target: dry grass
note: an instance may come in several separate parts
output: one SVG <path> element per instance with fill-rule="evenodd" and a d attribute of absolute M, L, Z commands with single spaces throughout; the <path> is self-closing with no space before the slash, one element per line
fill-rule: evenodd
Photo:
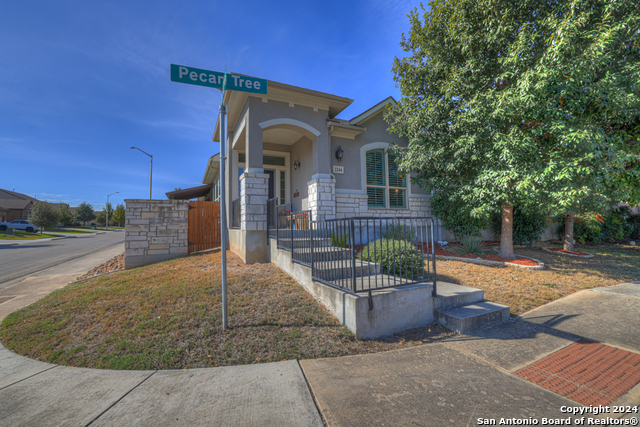
<path fill-rule="evenodd" d="M 453 334 L 438 326 L 411 331 L 382 340 L 359 341 L 297 283 L 272 264 L 244 265 L 238 257 L 228 251 L 228 283 L 230 331 L 222 331 L 221 323 L 220 251 L 213 251 L 96 278 L 70 285 L 7 317 L 0 328 L 0 337 L 7 348 L 29 357 L 58 364 L 97 368 L 122 369 L 170 369 L 217 366 L 360 354 L 404 348 L 443 339 Z"/>
<path fill-rule="evenodd" d="M 592 258 L 579 258 L 545 252 L 539 247 L 528 248 L 522 247 L 516 248 L 516 254 L 536 258 L 545 264 L 546 270 L 538 271 L 518 269 L 511 267 L 491 267 L 455 261 L 438 260 L 437 264 L 439 280 L 475 287 L 485 290 L 485 299 L 510 306 L 512 315 L 518 315 L 537 307 L 580 290 L 640 280 L 640 248 L 623 245 L 601 244 L 588 246 L 576 245 L 581 251 L 597 254 Z M 545 243 L 544 246 L 558 247 L 561 245 Z"/>

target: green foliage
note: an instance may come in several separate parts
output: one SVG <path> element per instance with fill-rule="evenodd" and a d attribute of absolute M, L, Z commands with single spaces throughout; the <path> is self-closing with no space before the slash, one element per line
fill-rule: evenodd
<path fill-rule="evenodd" d="M 544 232 L 546 228 L 546 216 L 543 214 L 534 210 L 527 210 L 514 208 L 513 219 L 513 242 L 517 245 L 525 245 L 530 246 L 537 241 Z M 501 223 L 502 219 L 500 214 L 494 214 L 491 218 L 491 226 L 496 234 L 500 234 L 501 230 Z"/>
<path fill-rule="evenodd" d="M 487 245 L 485 240 L 478 238 L 474 236 L 462 236 L 459 240 L 462 247 L 456 247 L 449 250 L 460 255 L 471 254 L 477 257 L 480 257 L 484 254 L 491 253 L 490 249 Z"/>
<path fill-rule="evenodd" d="M 386 228 L 388 229 L 380 234 L 386 239 L 399 240 L 406 240 L 413 241 L 416 236 L 416 232 L 409 227 L 405 226 L 401 224 L 392 224 Z"/>
<path fill-rule="evenodd" d="M 37 226 L 42 229 L 54 227 L 58 225 L 59 221 L 59 210 L 55 208 L 50 204 L 46 202 L 36 202 L 32 207 L 29 213 L 29 222 Z"/>
<path fill-rule="evenodd" d="M 97 224 L 100 225 L 105 225 L 106 223 L 106 210 L 103 210 L 97 215 L 95 219 Z"/>
<path fill-rule="evenodd" d="M 110 216 L 110 220 L 111 220 L 120 224 L 124 223 L 125 221 L 125 212 L 126 214 L 125 208 L 123 204 L 118 204 L 112 216 Z"/>
<path fill-rule="evenodd" d="M 361 260 L 366 261 L 375 262 L 381 265 L 383 274 L 393 275 L 406 278 L 410 280 L 417 280 L 425 275 L 424 268 L 424 263 L 422 253 L 416 246 L 403 240 L 391 240 L 381 239 L 373 242 L 364 247 L 358 256 Z"/>
<path fill-rule="evenodd" d="M 92 205 L 86 202 L 82 202 L 76 209 L 75 213 L 75 217 L 77 221 L 83 222 L 90 221 L 96 218 L 96 216 L 93 212 L 93 208 Z"/>
<path fill-rule="evenodd" d="M 331 236 L 332 246 L 343 248 L 347 248 L 349 241 L 349 235 L 348 233 L 342 234 L 334 234 L 332 231 Z"/>
<path fill-rule="evenodd" d="M 640 238 L 640 215 L 630 215 L 627 220 L 628 224 L 632 227 L 631 232 L 629 237 L 633 238 L 634 239 Z"/>
<path fill-rule="evenodd" d="M 632 225 L 627 222 L 627 218 L 631 215 L 630 209 L 626 206 L 619 207 L 613 208 L 604 215 L 604 219 L 600 236 L 601 241 L 612 242 L 626 238 L 631 236 L 634 228 Z"/>
<path fill-rule="evenodd" d="M 482 229 L 486 228 L 487 222 L 484 217 L 477 218 L 471 216 L 471 210 L 465 205 L 464 201 L 447 191 L 438 190 L 430 199 L 431 214 L 440 219 L 444 228 L 452 232 L 459 241 L 464 236 L 473 236 L 480 237 Z"/>
<path fill-rule="evenodd" d="M 414 173 L 413 182 L 426 189 L 445 189 L 449 196 L 466 206 L 471 217 L 479 218 L 492 214 L 496 206 L 507 203 L 513 206 L 549 206 L 554 212 L 579 211 L 575 208 L 588 196 L 605 200 L 629 200 L 638 189 L 640 154 L 638 147 L 640 99 L 640 33 L 638 29 L 640 14 L 636 1 L 572 0 L 548 3 L 530 0 L 443 0 L 431 2 L 428 9 L 410 13 L 410 30 L 400 44 L 409 55 L 395 59 L 393 69 L 402 97 L 397 106 L 390 108 L 386 116 L 392 132 L 409 138 L 408 150 L 398 150 L 401 172 Z"/>
<path fill-rule="evenodd" d="M 65 204 L 64 204 L 60 206 L 59 213 L 59 223 L 64 224 L 62 225 L 69 226 L 74 225 L 75 222 L 74 217 L 70 210 L 69 206 Z"/>
<path fill-rule="evenodd" d="M 589 212 L 576 216 L 574 228 L 574 239 L 581 244 L 588 243 L 609 242 L 613 242 L 627 238 L 633 238 L 640 237 L 640 217 L 632 215 L 630 209 L 625 206 L 620 207 L 614 207 L 602 214 L 594 212 Z M 565 223 L 561 221 L 559 232 L 564 235 Z"/>

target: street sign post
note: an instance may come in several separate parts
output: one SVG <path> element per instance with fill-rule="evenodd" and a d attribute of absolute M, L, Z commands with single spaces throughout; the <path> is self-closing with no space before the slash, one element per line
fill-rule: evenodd
<path fill-rule="evenodd" d="M 261 94 L 267 94 L 267 80 L 236 74 L 229 74 L 190 67 L 175 64 L 171 64 L 171 81 L 176 82 L 214 88 L 222 90 L 224 78 L 225 74 L 227 75 L 227 79 L 226 90 L 240 91 Z"/>
<path fill-rule="evenodd" d="M 225 67 L 224 73 L 171 64 L 171 81 L 176 82 L 220 89 L 222 94 L 222 98 L 219 111 L 220 125 L 220 205 L 221 213 L 220 217 L 221 237 L 221 265 L 222 305 L 223 329 L 228 329 L 227 296 L 226 250 L 226 225 L 225 188 L 226 134 L 225 124 L 226 114 L 226 107 L 224 103 L 224 94 L 226 90 L 240 91 L 261 94 L 267 94 L 267 80 L 235 74 L 228 74 Z"/>

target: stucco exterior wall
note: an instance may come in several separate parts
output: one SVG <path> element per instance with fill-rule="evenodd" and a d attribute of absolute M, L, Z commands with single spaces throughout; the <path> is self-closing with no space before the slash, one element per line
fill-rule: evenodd
<path fill-rule="evenodd" d="M 391 134 L 387 131 L 388 125 L 383 116 L 383 112 L 380 112 L 360 125 L 366 128 L 366 131 L 357 136 L 353 140 L 337 137 L 332 137 L 331 154 L 331 161 L 332 165 L 344 166 L 344 174 L 335 174 L 336 184 L 337 191 L 345 190 L 349 192 L 362 192 L 362 177 L 360 151 L 363 146 L 375 142 L 383 142 L 404 147 L 408 146 L 408 139 Z M 411 194 L 422 195 L 430 195 L 430 192 L 425 191 L 416 185 L 411 185 Z M 342 161 L 338 162 L 335 158 L 335 152 L 339 146 L 344 152 Z"/>
<path fill-rule="evenodd" d="M 166 260 L 188 255 L 188 211 L 189 205 L 187 200 L 159 200 L 137 199 L 126 199 L 125 242 L 125 269 L 133 268 Z"/>
<path fill-rule="evenodd" d="M 292 206 L 293 211 L 299 211 L 303 210 L 302 201 L 308 198 L 308 188 L 307 184 L 312 178 L 313 173 L 312 168 L 312 142 L 308 138 L 303 137 L 291 147 L 291 162 L 300 161 L 300 167 L 296 170 L 291 169 L 291 193 L 289 196 Z M 297 191 L 298 197 L 292 197 Z"/>

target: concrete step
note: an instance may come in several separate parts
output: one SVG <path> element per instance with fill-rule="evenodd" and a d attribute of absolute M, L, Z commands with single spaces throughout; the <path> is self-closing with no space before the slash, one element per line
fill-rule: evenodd
<path fill-rule="evenodd" d="M 509 320 L 510 318 L 510 309 L 508 306 L 486 301 L 443 310 L 435 310 L 436 318 L 438 323 L 458 333 L 463 333 Z"/>
<path fill-rule="evenodd" d="M 451 283 L 438 281 L 437 284 L 437 297 L 434 302 L 434 306 L 436 310 L 444 310 L 484 301 L 484 294 L 483 290 Z"/>
<path fill-rule="evenodd" d="M 353 271 L 350 260 L 342 260 L 344 261 L 332 262 L 314 262 L 314 275 L 324 280 L 331 281 L 346 279 L 353 277 Z M 381 271 L 381 267 L 380 264 L 369 263 L 356 260 L 355 267 L 355 277 L 364 277 L 372 275 L 379 275 Z"/>
<path fill-rule="evenodd" d="M 338 248 L 340 247 L 327 246 L 329 247 L 314 248 L 313 257 L 315 262 L 350 260 L 351 258 L 351 253 L 350 249 Z M 293 252 L 299 257 L 311 260 L 311 248 L 295 248 L 294 246 Z"/>

